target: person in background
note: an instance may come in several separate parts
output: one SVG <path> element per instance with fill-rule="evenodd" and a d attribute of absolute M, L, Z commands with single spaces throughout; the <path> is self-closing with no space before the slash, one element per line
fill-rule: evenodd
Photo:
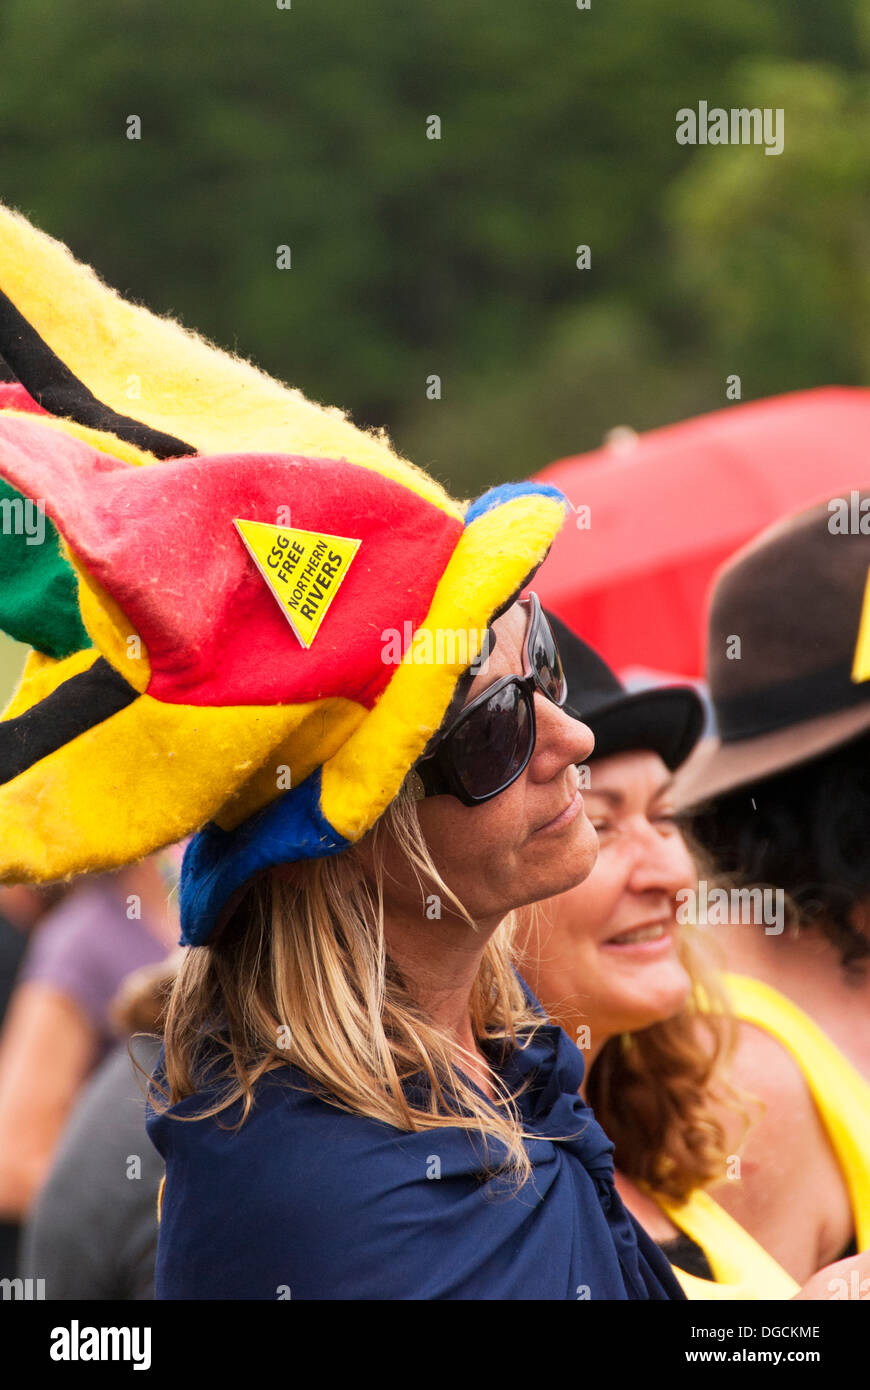
<path fill-rule="evenodd" d="M 614 1142 L 618 1187 L 627 1206 L 667 1253 L 689 1297 L 700 1299 L 793 1298 L 805 1282 L 801 1297 L 828 1298 L 827 1284 L 839 1274 L 816 1265 L 796 1280 L 719 1204 L 720 1184 L 746 1129 L 750 1108 L 730 1083 L 729 1056 L 733 1027 L 704 939 L 678 916 L 683 894 L 696 888 L 697 871 L 675 817 L 672 774 L 689 753 L 700 730 L 691 690 L 671 689 L 628 694 L 596 654 L 551 616 L 568 675 L 570 708 L 583 711 L 597 737 L 584 798 L 601 844 L 596 866 L 586 881 L 542 906 L 525 924 L 522 969 L 551 1015 L 587 1049 L 588 1069 L 584 1092 L 604 1130 Z M 813 1155 L 820 1124 L 808 1090 L 799 1113 L 804 1129 L 794 1137 L 804 1153 Z M 802 1201 L 803 1224 L 815 1229 L 824 1215 L 825 1195 L 820 1191 L 815 1202 Z M 768 1165 L 776 1163 L 775 1145 L 763 1157 Z M 751 1178 L 765 1187 L 763 1169 Z"/>
<path fill-rule="evenodd" d="M 159 1056 L 163 1009 L 183 951 L 179 949 L 157 964 L 139 968 L 124 980 L 110 1011 L 120 1031 L 131 1037 L 115 1046 L 82 1089 L 60 1141 L 52 1168 L 37 1198 L 23 1232 L 18 1277 L 44 1280 L 45 1298 L 59 1300 L 148 1300 L 154 1298 L 154 1271 L 157 1237 L 156 1200 L 164 1165 L 145 1134 L 142 1071 L 150 1074 Z"/>
<path fill-rule="evenodd" d="M 48 911 L 57 904 L 68 890 L 65 885 L 0 885 L 0 1040 L 2 1040 L 2 1027 L 28 945 L 29 934 Z M 0 1277 L 13 1277 L 19 1230 L 18 1220 L 0 1220 Z"/>
<path fill-rule="evenodd" d="M 117 873 L 83 881 L 41 922 L 29 943 L 0 1037 L 0 1218 L 11 1225 L 22 1222 L 46 1178 L 61 1134 L 81 1086 L 118 1040 L 108 1010 L 122 980 L 136 967 L 161 961 L 178 938 L 177 912 L 156 861 L 151 858 Z"/>
<path fill-rule="evenodd" d="M 67 885 L 0 885 L 0 1030 L 26 950 L 30 933 L 50 909 L 59 903 L 68 890 Z"/>
<path fill-rule="evenodd" d="M 854 1238 L 861 1249 L 870 1243 L 870 727 L 870 684 L 856 662 L 868 569 L 867 537 L 843 522 L 849 499 L 832 499 L 769 528 L 728 562 L 714 584 L 709 624 L 708 670 L 718 734 L 701 745 L 676 777 L 676 805 L 691 815 L 690 832 L 730 888 L 728 919 L 713 927 L 727 957 L 731 1003 L 742 1022 L 734 1075 L 738 1084 L 766 1099 L 765 1113 L 748 1137 L 743 1154 L 743 1178 L 724 1187 L 720 1200 L 798 1279 L 834 1256 Z M 815 1212 L 813 1222 L 794 1221 L 795 1210 Z M 853 501 L 866 509 L 870 491 L 856 492 Z"/>

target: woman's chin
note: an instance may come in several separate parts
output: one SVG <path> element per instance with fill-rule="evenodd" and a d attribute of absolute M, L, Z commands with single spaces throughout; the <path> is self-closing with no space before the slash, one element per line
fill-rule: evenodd
<path fill-rule="evenodd" d="M 564 858 L 553 875 L 547 889 L 541 893 L 541 898 L 559 898 L 563 892 L 568 892 L 584 883 L 595 868 L 595 860 L 598 855 L 598 836 L 597 834 L 591 849 L 581 846 L 580 851 Z"/>
<path fill-rule="evenodd" d="M 584 809 L 570 828 L 573 833 L 563 849 L 563 867 L 565 874 L 565 880 L 562 887 L 552 890 L 552 895 L 567 891 L 585 881 L 595 866 L 599 852 L 600 844 L 598 835 Z"/>
<path fill-rule="evenodd" d="M 675 958 L 643 966 L 636 963 L 625 970 L 625 989 L 622 1012 L 626 1019 L 625 1032 L 633 1032 L 673 1018 L 684 1010 L 691 996 L 691 981 L 679 961 Z M 611 973 L 611 986 L 615 996 L 622 993 Z"/>

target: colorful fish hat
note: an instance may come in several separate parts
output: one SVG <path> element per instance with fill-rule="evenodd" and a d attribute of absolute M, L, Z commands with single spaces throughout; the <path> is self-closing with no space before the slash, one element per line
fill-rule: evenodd
<path fill-rule="evenodd" d="M 122 866 L 191 834 L 181 884 L 182 942 L 204 943 L 233 894 L 255 873 L 277 863 L 337 853 L 359 839 L 385 810 L 443 719 L 475 652 L 458 637 L 480 633 L 513 601 L 545 556 L 564 518 L 564 498 L 551 486 L 521 483 L 496 487 L 471 504 L 456 502 L 429 475 L 396 455 L 385 435 L 358 430 L 339 409 L 324 408 L 181 328 L 121 299 L 62 246 L 0 207 L 0 351 L 9 384 L 0 387 L 0 627 L 32 647 L 17 691 L 0 720 L 0 881 L 49 881 Z"/>

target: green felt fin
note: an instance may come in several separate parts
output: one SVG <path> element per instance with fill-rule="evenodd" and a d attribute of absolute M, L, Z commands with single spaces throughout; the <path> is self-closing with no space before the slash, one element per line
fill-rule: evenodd
<path fill-rule="evenodd" d="M 76 574 L 61 553 L 58 532 L 53 524 L 37 504 L 0 478 L 0 628 L 10 636 L 55 659 L 60 659 L 93 645 L 80 617 Z"/>

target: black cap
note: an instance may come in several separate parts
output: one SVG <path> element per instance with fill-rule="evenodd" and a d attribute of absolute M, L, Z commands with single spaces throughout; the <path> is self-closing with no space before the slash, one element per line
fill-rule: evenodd
<path fill-rule="evenodd" d="M 636 692 L 628 692 L 613 671 L 599 655 L 552 613 L 544 610 L 555 637 L 568 683 L 566 711 L 589 725 L 595 736 L 594 758 L 635 750 L 649 750 L 657 752 L 671 772 L 685 761 L 700 738 L 705 722 L 704 704 L 692 686 L 657 687 Z"/>

